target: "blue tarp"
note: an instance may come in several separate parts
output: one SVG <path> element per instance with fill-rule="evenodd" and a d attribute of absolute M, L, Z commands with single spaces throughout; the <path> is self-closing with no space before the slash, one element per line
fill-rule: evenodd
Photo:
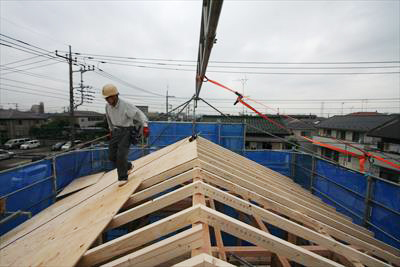
<path fill-rule="evenodd" d="M 244 150 L 244 138 L 245 124 L 237 123 L 224 123 L 220 124 L 216 123 L 196 123 L 194 132 L 200 136 L 235 152 L 240 153 Z M 160 148 L 174 143 L 180 140 L 192 135 L 193 131 L 193 127 L 192 123 L 182 122 L 183 123 L 169 122 L 149 122 L 150 131 L 149 144 L 151 148 Z"/>
<path fill-rule="evenodd" d="M 54 179 L 53 160 L 44 160 L 25 166 L 0 173 L 0 197 L 6 197 L 6 210 L 10 212 L 19 210 L 28 211 L 33 215 L 52 204 L 56 193 L 76 178 L 101 171 L 106 171 L 115 168 L 108 159 L 108 148 L 83 151 L 76 151 L 58 156 L 54 160 L 57 187 L 54 189 Z M 274 151 L 268 150 L 256 151 L 250 150 L 244 151 L 244 124 L 237 124 L 200 123 L 196 125 L 196 131 L 201 136 L 231 150 L 241 154 L 258 163 L 289 177 L 294 176 L 294 181 L 310 190 L 311 182 L 312 156 L 305 154 L 301 154 L 290 151 Z M 313 178 L 313 193 L 318 196 L 341 212 L 350 217 L 358 224 L 362 224 L 365 211 L 365 198 L 367 190 L 367 177 L 362 174 L 319 159 L 315 159 L 315 169 L 316 173 Z M 400 216 L 400 186 L 390 182 L 374 178 L 371 187 L 371 195 L 369 223 L 368 228 L 375 233 L 376 238 L 400 249 Z M 149 138 L 150 149 L 131 148 L 129 159 L 134 160 L 175 142 L 192 134 L 192 123 L 150 122 L 150 129 L 151 134 Z M 0 235 L 10 230 L 27 219 L 27 216 L 21 216 L 0 226 Z M 281 235 L 281 230 L 273 229 L 274 234 Z M 235 243 L 230 237 L 226 236 L 228 243 Z M 296 165 L 292 166 L 294 160 Z"/>

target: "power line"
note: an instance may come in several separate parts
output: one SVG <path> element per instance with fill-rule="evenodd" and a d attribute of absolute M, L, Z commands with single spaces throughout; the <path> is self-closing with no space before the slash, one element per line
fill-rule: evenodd
<path fill-rule="evenodd" d="M 257 61 L 218 61 L 216 60 L 212 61 L 208 61 L 211 63 L 232 64 L 230 63 L 237 64 L 300 64 L 298 65 L 305 64 L 362 64 L 389 64 L 400 63 L 400 60 L 392 60 L 370 61 L 341 61 L 331 62 L 327 61 L 323 62 L 324 61 L 318 62 L 279 62 Z M 75 55 L 82 56 L 94 56 L 110 58 L 126 59 L 135 60 L 159 61 L 176 62 L 197 62 L 196 60 L 178 59 L 173 59 L 151 58 L 135 57 L 121 56 L 117 56 L 100 54 L 82 53 L 74 53 Z"/>
<path fill-rule="evenodd" d="M 68 81 L 60 79 L 55 78 L 48 76 L 43 75 L 30 72 L 29 72 L 22 70 L 18 70 L 20 74 L 24 74 L 30 76 L 38 78 L 52 80 L 58 82 L 67 83 Z M 4 67 L 2 68 L 9 70 L 13 70 L 16 68 Z"/>
<path fill-rule="evenodd" d="M 25 91 L 21 91 L 13 89 L 1 88 L 1 90 L 4 90 L 14 92 L 20 93 L 33 95 L 36 96 L 43 96 L 47 97 L 60 99 L 68 101 L 68 99 L 66 98 L 59 97 L 55 96 L 40 94 L 36 92 L 37 93 L 30 93 Z"/>
<path fill-rule="evenodd" d="M 395 68 L 400 68 L 400 66 L 345 66 L 323 67 L 293 67 L 259 66 L 216 66 L 211 64 L 207 67 L 212 68 L 216 68 L 239 69 L 307 69 L 305 70 L 312 69 L 377 69 L 384 68 L 382 69 Z M 196 67 L 196 64 L 180 64 L 174 63 L 154 62 L 150 62 L 131 60 L 117 59 L 113 59 L 105 60 L 101 58 L 97 59 L 97 61 L 95 57 L 82 57 L 83 59 L 105 64 L 113 64 L 127 66 L 137 66 L 137 65 L 117 63 L 118 62 L 136 63 L 141 64 L 158 65 L 167 66 L 190 67 Z M 250 64 L 252 63 L 247 63 Z"/>
<path fill-rule="evenodd" d="M 21 70 L 21 69 L 11 71 L 4 73 L 1 74 L 4 75 L 16 73 L 28 70 L 41 68 L 44 67 L 57 64 L 61 63 L 59 62 L 53 62 L 51 63 L 50 63 L 38 66 L 28 68 L 24 69 Z M 1 69 L 1 65 L 0 67 Z"/>
<path fill-rule="evenodd" d="M 105 70 L 98 69 L 98 72 L 96 69 L 95 72 L 96 73 L 106 78 L 116 81 L 125 85 L 136 90 L 148 93 L 153 95 L 165 97 L 163 95 L 149 91 L 127 82 L 111 74 L 104 71 Z"/>

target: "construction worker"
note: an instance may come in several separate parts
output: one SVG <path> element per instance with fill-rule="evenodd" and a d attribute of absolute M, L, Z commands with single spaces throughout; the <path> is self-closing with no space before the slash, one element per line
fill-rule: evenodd
<path fill-rule="evenodd" d="M 127 181 L 129 173 L 133 170 L 133 165 L 128 159 L 129 148 L 131 144 L 136 144 L 140 135 L 147 137 L 149 133 L 148 124 L 148 120 L 146 116 L 142 111 L 132 104 L 120 98 L 116 86 L 107 83 L 102 89 L 102 94 L 107 102 L 105 109 L 106 111 L 106 116 L 110 132 L 111 139 L 109 143 L 109 159 L 116 165 L 118 174 L 119 186 L 124 185 Z"/>

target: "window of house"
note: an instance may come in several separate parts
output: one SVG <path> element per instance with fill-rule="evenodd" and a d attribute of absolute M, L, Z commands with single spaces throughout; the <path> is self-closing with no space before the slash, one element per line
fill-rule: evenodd
<path fill-rule="evenodd" d="M 18 124 L 21 125 L 23 124 L 22 120 L 18 120 Z"/>
<path fill-rule="evenodd" d="M 352 139 L 353 142 L 359 142 L 360 140 L 360 133 L 358 132 L 353 132 Z"/>
<path fill-rule="evenodd" d="M 341 130 L 339 131 L 338 129 L 337 134 L 337 138 L 343 140 L 347 139 L 346 138 L 346 131 Z"/>
<path fill-rule="evenodd" d="M 301 136 L 306 136 L 307 137 L 311 136 L 310 132 L 308 131 L 301 131 Z"/>
<path fill-rule="evenodd" d="M 327 129 L 326 132 L 326 133 L 327 136 L 331 136 L 332 132 L 332 130 L 331 129 Z"/>

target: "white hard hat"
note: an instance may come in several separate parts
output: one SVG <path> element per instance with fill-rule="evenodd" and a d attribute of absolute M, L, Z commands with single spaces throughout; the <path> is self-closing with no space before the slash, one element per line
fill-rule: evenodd
<path fill-rule="evenodd" d="M 103 86 L 102 90 L 102 94 L 104 98 L 106 98 L 110 96 L 118 95 L 119 93 L 115 85 L 111 84 L 107 84 Z"/>

